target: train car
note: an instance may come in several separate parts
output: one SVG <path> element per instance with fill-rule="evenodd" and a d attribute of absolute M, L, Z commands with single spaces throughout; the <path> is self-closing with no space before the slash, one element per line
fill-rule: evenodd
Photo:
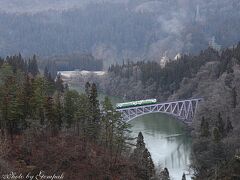
<path fill-rule="evenodd" d="M 118 109 L 132 107 L 144 105 L 147 105 L 154 104 L 158 101 L 155 99 L 147 99 L 147 100 L 131 101 L 132 102 L 118 103 L 116 104 L 116 108 Z"/>

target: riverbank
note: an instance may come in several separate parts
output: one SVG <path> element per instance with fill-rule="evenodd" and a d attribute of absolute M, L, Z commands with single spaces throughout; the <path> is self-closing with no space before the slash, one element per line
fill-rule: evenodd
<path fill-rule="evenodd" d="M 130 122 L 131 126 L 132 124 L 131 132 L 132 137 L 137 137 L 138 133 L 142 131 L 146 145 L 150 152 L 155 165 L 155 167 L 168 168 L 171 176 L 174 180 L 181 179 L 183 173 L 187 174 L 191 174 L 190 170 L 189 172 L 191 149 L 191 128 L 190 128 L 174 117 L 159 113 L 155 113 L 157 114 L 153 114 L 142 116 Z M 124 102 L 122 98 L 109 96 L 113 104 L 120 102 Z M 84 92 L 84 88 L 80 87 L 76 84 L 74 84 L 69 87 L 81 92 Z M 106 95 L 100 92 L 99 95 L 99 99 L 101 102 Z M 190 180 L 190 175 L 186 178 Z"/>

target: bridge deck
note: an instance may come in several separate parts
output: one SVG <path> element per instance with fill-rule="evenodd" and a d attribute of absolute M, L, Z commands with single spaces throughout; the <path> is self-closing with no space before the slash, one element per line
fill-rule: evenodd
<path fill-rule="evenodd" d="M 129 107 L 125 108 L 117 109 L 122 115 L 123 120 L 127 121 L 127 122 L 132 120 L 140 116 L 151 113 L 155 113 L 159 112 L 169 114 L 174 116 L 186 123 L 191 123 L 198 107 L 198 103 L 204 99 L 202 98 L 193 98 L 193 99 L 174 101 L 166 102 L 139 106 Z"/>

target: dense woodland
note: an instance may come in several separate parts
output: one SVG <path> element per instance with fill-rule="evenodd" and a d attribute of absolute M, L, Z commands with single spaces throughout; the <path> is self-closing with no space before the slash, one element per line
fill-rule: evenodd
<path fill-rule="evenodd" d="M 211 61 L 219 61 L 220 54 L 212 49 L 210 48 L 204 51 L 203 51 L 197 56 L 188 55 L 184 55 L 181 59 L 175 60 L 167 64 L 165 68 L 161 68 L 160 63 L 153 61 L 142 61 L 135 63 L 128 61 L 126 64 L 124 61 L 122 65 L 117 64 L 109 67 L 109 76 L 107 80 L 102 84 L 101 88 L 105 90 L 109 94 L 113 93 L 113 95 L 121 96 L 125 96 L 129 99 L 135 99 L 153 97 L 163 100 L 167 99 L 171 95 L 175 93 L 180 87 L 182 81 L 195 76 L 201 67 L 203 65 Z M 220 66 L 226 65 L 224 64 L 219 66 L 218 70 L 220 74 L 225 69 L 220 69 Z M 181 98 L 192 97 L 191 93 L 190 93 Z M 130 90 L 125 88 L 126 85 L 132 88 Z"/>
<path fill-rule="evenodd" d="M 86 83 L 84 94 L 80 94 L 76 91 L 68 89 L 68 86 L 63 83 L 59 75 L 54 81 L 47 69 L 42 76 L 39 72 L 36 57 L 35 55 L 26 62 L 20 54 L 14 56 L 6 57 L 6 59 L 0 59 L 0 97 L 1 101 L 0 110 L 0 139 L 1 143 L 0 150 L 0 174 L 5 175 L 14 172 L 25 175 L 30 172 L 33 175 L 43 171 L 48 175 L 64 173 L 64 179 L 87 179 L 143 179 L 158 178 L 149 152 L 145 146 L 143 137 L 140 132 L 136 144 L 134 139 L 129 136 L 129 125 L 121 120 L 120 115 L 115 110 L 107 96 L 100 106 L 98 98 L 97 89 L 95 84 Z"/>
<path fill-rule="evenodd" d="M 240 4 L 238 0 L 156 0 L 93 0 L 69 0 L 65 4 L 63 0 L 56 1 L 58 2 L 48 0 L 36 1 L 23 0 L 13 1 L 2 0 L 0 6 L 0 32 L 2 36 L 0 38 L 1 56 L 6 56 L 20 51 L 25 56 L 29 56 L 36 53 L 42 57 L 64 54 L 91 52 L 97 57 L 105 60 L 112 59 L 121 62 L 123 57 L 147 57 L 160 58 L 166 50 L 170 57 L 175 56 L 178 52 L 183 53 L 187 52 L 196 53 L 206 48 L 210 39 L 215 35 L 217 43 L 225 47 L 227 47 L 239 40 L 240 20 L 239 21 Z"/>
<path fill-rule="evenodd" d="M 69 71 L 80 70 L 95 71 L 99 71 L 103 70 L 103 61 L 99 59 L 95 59 L 92 54 L 73 54 L 71 55 L 59 56 L 49 57 L 45 59 L 42 59 L 38 61 L 39 67 L 39 69 L 45 70 L 46 68 L 49 73 L 50 73 L 52 77 L 55 77 L 56 76 L 58 71 Z"/>
<path fill-rule="evenodd" d="M 30 172 L 34 174 L 42 170 L 48 173 L 64 173 L 65 177 L 72 179 L 93 179 L 97 177 L 101 179 L 116 179 L 121 178 L 128 179 L 157 179 L 168 180 L 170 175 L 166 168 L 159 172 L 154 166 L 149 152 L 145 146 L 143 136 L 139 132 L 136 145 L 129 135 L 129 125 L 121 120 L 120 114 L 116 112 L 107 96 L 101 104 L 98 99 L 97 85 L 86 82 L 84 94 L 80 94 L 76 91 L 70 89 L 62 82 L 60 74 L 54 79 L 46 68 L 43 74 L 39 73 L 36 55 L 25 61 L 20 54 L 0 59 L 0 82 L 1 88 L 0 97 L 3 102 L 0 106 L 1 128 L 1 143 L 0 170 L 2 174 L 12 171 L 25 173 Z M 137 99 L 147 97 L 140 95 L 155 93 L 151 87 L 154 83 L 159 89 L 154 97 L 160 100 L 196 97 L 203 97 L 204 101 L 201 105 L 194 120 L 192 134 L 193 138 L 192 159 L 191 167 L 197 180 L 228 179 L 238 179 L 240 175 L 240 146 L 239 137 L 240 127 L 238 118 L 240 113 L 240 83 L 240 44 L 232 48 L 217 52 L 211 49 L 207 49 L 196 56 L 187 55 L 168 64 L 165 68 L 161 68 L 157 63 L 153 62 L 124 63 L 123 65 L 114 65 L 109 68 L 109 77 L 98 84 L 101 89 L 107 83 L 108 88 L 115 88 L 111 91 L 118 94 L 127 84 L 128 90 L 127 98 Z M 136 88 L 133 83 L 141 84 L 136 90 L 131 88 Z M 133 92 L 140 93 L 132 97 Z"/>
<path fill-rule="evenodd" d="M 98 101 L 98 89 L 109 95 L 119 96 L 131 100 L 150 98 L 156 98 L 160 101 L 200 97 L 204 99 L 193 122 L 191 131 L 193 139 L 191 166 L 196 180 L 240 180 L 240 44 L 231 46 L 239 40 L 240 22 L 240 4 L 239 0 L 109 0 L 79 0 L 57 1 L 43 0 L 39 1 L 23 0 L 0 0 L 0 55 L 7 58 L 0 58 L 0 134 L 0 175 L 12 172 L 37 174 L 41 170 L 49 174 L 64 174 L 65 179 L 78 180 L 84 179 L 117 180 L 121 179 L 138 180 L 145 180 L 152 179 L 169 180 L 171 176 L 166 168 L 159 170 L 155 168 L 149 152 L 145 145 L 141 131 L 137 138 L 130 137 L 130 125 L 123 122 L 107 97 L 102 103 Z M 94 83 L 86 83 L 84 94 L 70 89 L 62 80 L 57 71 L 62 70 L 101 70 L 113 63 L 108 70 L 108 76 L 93 79 Z M 165 68 L 161 68 L 158 62 L 164 53 L 172 59 L 177 53 L 188 54 L 167 64 Z M 219 52 L 207 47 L 212 37 L 216 37 L 216 43 L 222 45 L 223 49 Z M 30 57 L 34 52 L 38 55 L 25 60 L 21 55 L 6 56 L 19 51 L 26 57 Z M 145 61 L 136 61 L 145 57 Z M 183 173 L 182 180 L 187 179 Z"/>
<path fill-rule="evenodd" d="M 203 180 L 222 179 L 240 179 L 240 126 L 239 122 L 240 106 L 240 43 L 232 48 L 222 50 L 221 52 L 217 52 L 210 48 L 202 52 L 197 56 L 186 55 L 179 59 L 168 64 L 165 68 L 161 68 L 156 62 L 146 62 L 130 63 L 119 65 L 114 65 L 109 68 L 109 77 L 99 85 L 108 93 L 112 93 L 119 96 L 125 96 L 130 99 L 151 98 L 155 97 L 160 100 L 183 99 L 194 97 L 200 97 L 204 98 L 192 125 L 193 130 L 192 168 L 194 171 L 195 179 Z"/>

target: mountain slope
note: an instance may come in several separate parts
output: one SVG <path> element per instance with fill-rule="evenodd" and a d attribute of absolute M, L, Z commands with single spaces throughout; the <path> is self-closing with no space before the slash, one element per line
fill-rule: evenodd
<path fill-rule="evenodd" d="M 198 0 L 177 0 L 139 1 L 133 0 L 117 1 L 97 1 L 99 0 L 87 1 L 66 0 L 54 1 L 45 0 L 25 1 L 12 1 L 0 0 L 0 55 L 5 56 L 13 53 L 20 52 L 24 55 L 29 55 L 36 53 L 41 56 L 49 56 L 61 54 L 79 53 L 83 52 L 92 53 L 100 59 L 110 59 L 115 62 L 117 59 L 139 57 L 146 57 L 157 60 L 166 52 L 168 56 L 173 57 L 178 53 L 196 53 L 208 46 L 209 41 L 215 35 L 216 42 L 224 47 L 227 47 L 239 41 L 240 21 L 240 1 L 232 0 L 227 1 L 221 0 L 202 1 Z"/>

